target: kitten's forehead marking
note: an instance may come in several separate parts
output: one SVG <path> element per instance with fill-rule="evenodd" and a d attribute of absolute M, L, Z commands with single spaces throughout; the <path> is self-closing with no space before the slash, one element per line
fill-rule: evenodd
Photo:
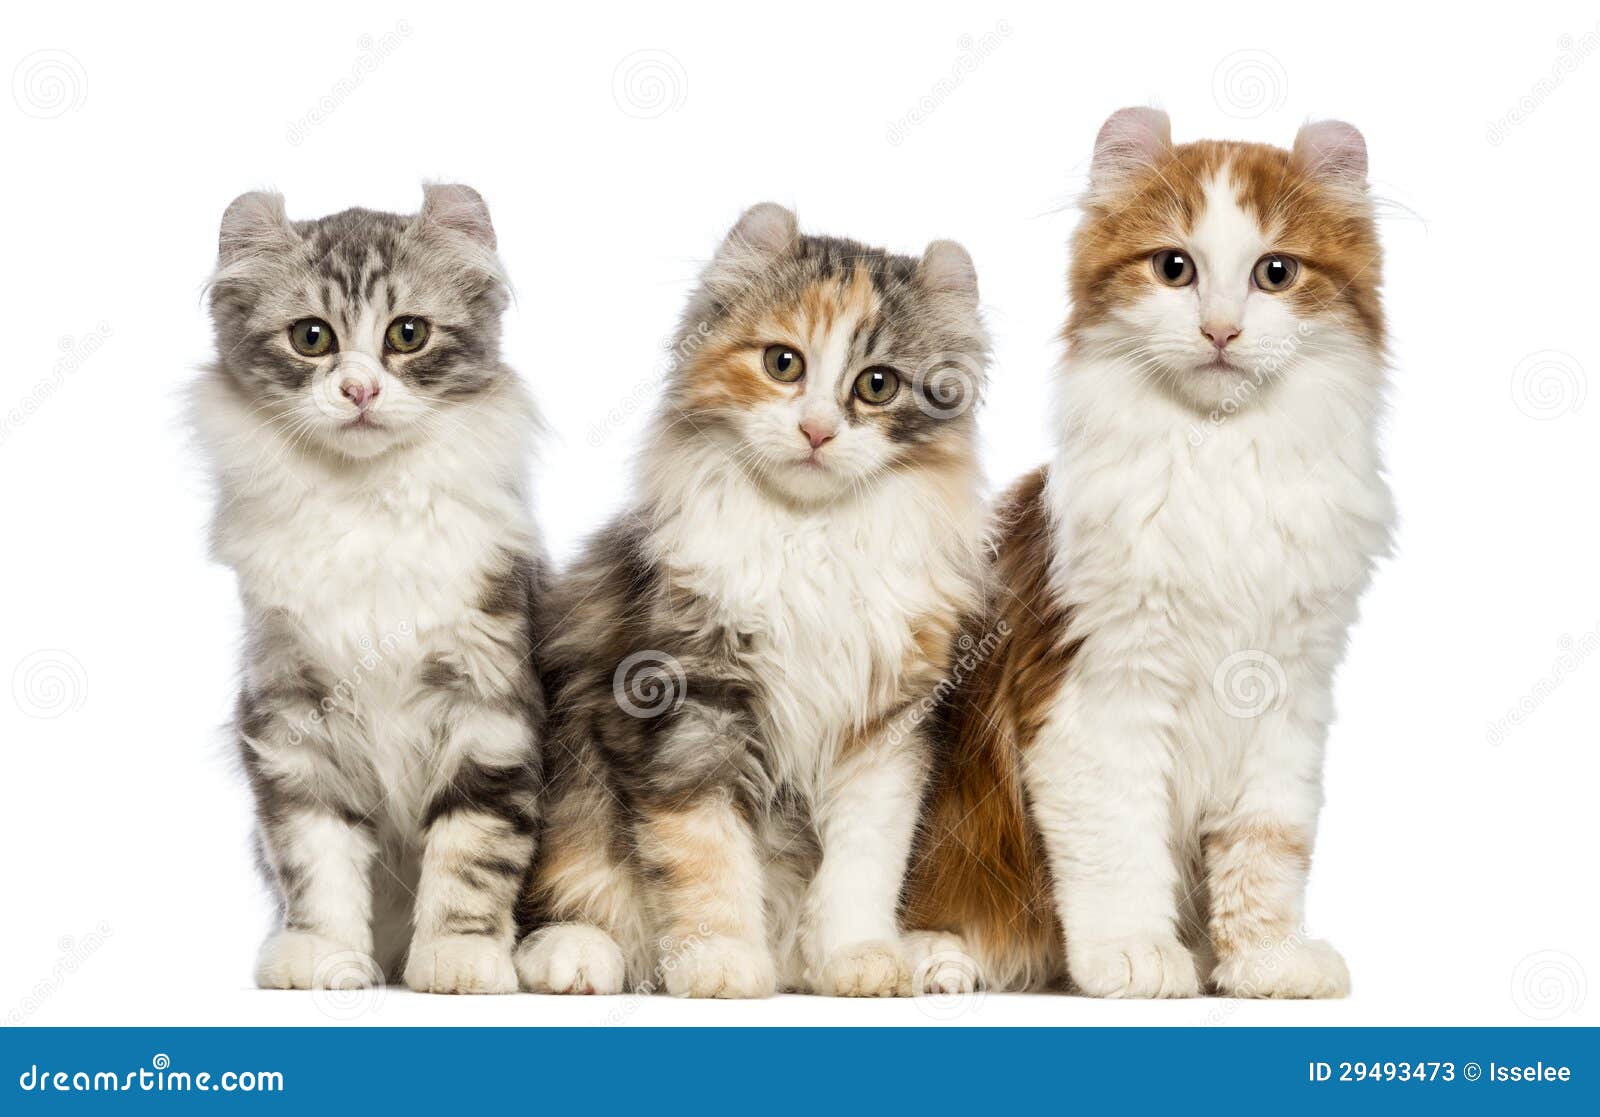
<path fill-rule="evenodd" d="M 806 356 L 807 374 L 802 392 L 804 411 L 818 416 L 836 409 L 846 394 L 840 385 L 861 354 L 861 340 L 868 336 L 880 312 L 880 299 L 869 269 L 857 265 L 848 275 L 833 276 L 810 283 L 796 300 L 792 313 L 786 316 L 798 336 L 793 339 Z"/>
<path fill-rule="evenodd" d="M 352 349 L 357 349 L 379 359 L 383 355 L 384 333 L 386 329 L 388 317 L 383 307 L 370 304 L 363 304 L 355 308 L 356 316 L 352 324 Z"/>
<path fill-rule="evenodd" d="M 406 225 L 405 219 L 395 215 L 352 209 L 318 220 L 307 230 L 308 269 L 334 287 L 349 305 L 373 300 L 393 270 L 400 237 Z"/>
<path fill-rule="evenodd" d="M 814 378 L 808 378 L 812 386 L 806 396 L 826 397 L 836 401 L 841 396 L 840 385 L 858 354 L 855 350 L 863 331 L 862 327 L 877 315 L 879 299 L 871 277 L 866 268 L 856 267 L 849 278 L 819 286 L 818 293 L 826 312 L 813 318 L 811 344 L 814 350 Z M 819 399 L 814 405 L 821 406 L 823 400 Z"/>
<path fill-rule="evenodd" d="M 1269 246 L 1255 216 L 1247 209 L 1233 180 L 1231 168 L 1224 163 L 1204 185 L 1201 207 L 1191 233 L 1191 249 L 1199 266 L 1201 297 L 1206 298 L 1209 288 L 1237 288 L 1240 282 L 1247 279 L 1255 261 Z"/>

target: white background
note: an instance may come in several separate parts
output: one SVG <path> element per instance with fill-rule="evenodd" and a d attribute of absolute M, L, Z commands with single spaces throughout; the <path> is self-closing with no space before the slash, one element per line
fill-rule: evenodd
<path fill-rule="evenodd" d="M 236 14 L 208 4 L 164 14 L 147 5 L 12 5 L 0 47 L 4 212 L 0 608 L 0 1016 L 35 1023 L 803 1023 L 1599 1023 L 1600 977 L 1597 520 L 1600 408 L 1596 221 L 1600 30 L 1593 7 L 1520 4 L 1515 21 L 1412 12 L 1407 6 L 1064 5 L 828 4 L 696 11 L 457 3 L 443 5 L 258 4 Z M 1365 130 L 1384 221 L 1395 372 L 1386 453 L 1402 517 L 1396 558 L 1382 567 L 1341 675 L 1309 922 L 1345 951 L 1355 994 L 1334 1004 L 1111 1004 L 1058 996 L 864 1004 L 791 997 L 755 1004 L 541 998 L 445 999 L 391 990 L 353 1001 L 249 989 L 250 966 L 270 910 L 248 855 L 249 805 L 226 740 L 240 619 L 231 575 L 204 557 L 208 497 L 178 417 L 181 394 L 211 345 L 201 295 L 224 205 L 243 189 L 279 187 L 296 218 L 354 206 L 414 211 L 423 177 L 469 182 L 486 194 L 519 298 L 508 319 L 508 357 L 533 386 L 552 427 L 537 478 L 542 523 L 561 558 L 626 497 L 626 462 L 655 394 L 662 347 L 697 267 L 744 205 L 768 198 L 797 206 L 804 227 L 916 251 L 932 237 L 957 237 L 974 254 L 998 354 L 983 424 L 988 475 L 997 486 L 1044 459 L 1052 438 L 1045 401 L 1064 307 L 1065 249 L 1092 139 L 1107 112 L 1137 102 L 1168 108 L 1178 140 L 1230 137 L 1287 144 L 1305 118 L 1339 116 Z"/>

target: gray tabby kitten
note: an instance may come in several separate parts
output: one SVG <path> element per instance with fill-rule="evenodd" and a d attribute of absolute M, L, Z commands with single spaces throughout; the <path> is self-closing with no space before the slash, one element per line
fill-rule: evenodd
<path fill-rule="evenodd" d="M 973 410 L 988 358 L 971 258 L 957 244 L 936 240 L 919 259 L 797 230 L 794 215 L 770 203 L 750 209 L 719 248 L 685 314 L 674 348 L 678 359 L 648 444 L 633 508 L 597 537 L 552 595 L 563 630 L 553 633 L 547 667 L 552 706 L 547 834 L 523 912 L 531 934 L 517 950 L 518 974 L 531 991 L 616 993 L 626 986 L 704 997 L 759 997 L 785 987 L 839 995 L 894 996 L 910 986 L 895 911 L 930 757 L 919 716 L 943 669 L 962 614 L 975 606 L 980 507 Z"/>
<path fill-rule="evenodd" d="M 212 549 L 237 574 L 248 627 L 237 727 L 239 748 L 256 799 L 261 860 L 281 902 L 281 923 L 260 948 L 255 980 L 265 988 L 354 986 L 401 975 L 417 991 L 512 993 L 513 904 L 533 853 L 542 707 L 531 616 L 543 569 L 542 549 L 528 510 L 525 473 L 536 416 L 527 394 L 499 356 L 500 319 L 508 297 L 487 207 L 469 187 L 433 185 L 416 216 L 353 209 L 315 221 L 289 222 L 280 195 L 246 193 L 225 211 L 210 299 L 219 355 L 193 390 L 193 413 L 218 486 Z"/>

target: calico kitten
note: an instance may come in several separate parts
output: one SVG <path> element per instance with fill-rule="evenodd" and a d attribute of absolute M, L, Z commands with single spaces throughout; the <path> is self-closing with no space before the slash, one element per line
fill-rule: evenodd
<path fill-rule="evenodd" d="M 530 934 L 516 952 L 523 985 L 533 991 L 614 993 L 626 987 L 700 997 L 760 997 L 784 986 L 842 995 L 890 995 L 907 990 L 897 940 L 896 906 L 928 763 L 917 703 L 937 681 L 961 614 L 975 605 L 981 509 L 971 406 L 982 386 L 987 355 L 974 270 L 964 249 L 937 241 L 917 260 L 845 240 L 799 234 L 792 213 L 771 203 L 749 209 L 723 242 L 684 315 L 674 350 L 678 355 L 639 470 L 637 503 L 595 539 L 555 592 L 550 660 L 549 791 L 545 839 L 526 902 Z"/>
<path fill-rule="evenodd" d="M 239 749 L 256 798 L 261 861 L 281 903 L 281 924 L 260 949 L 255 978 L 263 988 L 353 986 L 401 974 L 414 989 L 437 992 L 514 992 L 512 909 L 532 855 L 542 701 L 531 616 L 544 561 L 527 502 L 525 472 L 536 417 L 525 391 L 499 357 L 500 318 L 508 297 L 488 210 L 470 187 L 435 185 L 414 217 L 352 209 L 315 221 L 289 222 L 279 195 L 245 194 L 227 208 L 210 298 L 219 356 L 194 390 L 194 415 L 220 490 L 213 528 L 214 554 L 237 572 L 248 628 L 238 723 Z"/>
<path fill-rule="evenodd" d="M 945 956 L 926 973 L 931 988 L 970 988 L 974 975 L 958 961 L 967 950 L 991 987 L 1037 987 L 1067 974 L 1080 991 L 1099 996 L 1187 996 L 1208 985 L 1233 996 L 1329 997 L 1346 993 L 1349 975 L 1338 953 L 1302 931 L 1304 888 L 1320 803 L 1322 751 L 1332 713 L 1330 683 L 1375 557 L 1386 551 L 1392 512 L 1375 442 L 1385 370 L 1378 245 L 1366 182 L 1366 147 L 1355 128 L 1331 121 L 1302 128 L 1292 149 L 1211 141 L 1172 146 L 1165 113 L 1133 108 L 1113 115 L 1100 133 L 1074 252 L 1056 461 L 1014 488 L 1000 507 L 988 624 L 1010 634 L 945 708 L 947 755 L 929 806 L 907 895 L 908 924 L 957 935 L 918 936 L 920 953 Z"/>

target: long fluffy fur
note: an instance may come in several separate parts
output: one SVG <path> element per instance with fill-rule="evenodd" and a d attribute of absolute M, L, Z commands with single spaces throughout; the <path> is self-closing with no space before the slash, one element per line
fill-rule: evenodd
<path fill-rule="evenodd" d="M 786 211 L 764 205 L 749 212 L 722 246 L 690 303 L 676 347 L 681 356 L 647 447 L 634 506 L 596 539 L 559 585 L 553 602 L 551 776 L 546 835 L 523 913 L 529 932 L 516 957 L 525 988 L 554 992 L 614 992 L 627 987 L 693 996 L 756 997 L 783 988 L 882 996 L 907 989 L 894 912 L 929 759 L 917 705 L 936 683 L 961 616 L 975 605 L 980 507 L 970 404 L 981 387 L 986 350 L 966 253 L 936 243 L 920 261 L 836 239 L 800 236 Z M 893 402 L 872 408 L 849 396 L 858 373 L 890 365 L 905 381 Z M 806 353 L 805 381 L 786 385 L 763 372 L 762 349 L 780 341 Z M 836 423 L 837 438 L 807 459 L 803 421 Z M 936 366 L 957 377 L 967 405 L 951 403 L 948 383 L 920 374 Z"/>
<path fill-rule="evenodd" d="M 248 628 L 237 726 L 239 753 L 255 794 L 261 864 L 281 903 L 281 924 L 261 947 L 255 975 L 262 986 L 303 988 L 358 983 L 402 976 L 417 990 L 506 993 L 516 988 L 511 959 L 514 901 L 532 856 L 543 700 L 535 659 L 534 604 L 544 579 L 542 549 L 528 510 L 524 479 L 536 415 L 524 390 L 498 357 L 499 317 L 506 300 L 481 199 L 464 187 L 433 187 L 421 214 L 407 217 L 353 210 L 317 221 L 289 224 L 276 196 L 245 195 L 228 210 L 211 295 L 219 358 L 194 387 L 191 412 L 218 485 L 212 550 L 237 573 Z M 337 352 L 306 358 L 289 344 L 289 324 L 306 316 L 325 320 L 339 337 Z M 414 355 L 383 349 L 385 325 L 400 315 L 420 315 L 432 323 L 432 340 Z M 367 378 L 380 394 L 366 422 L 337 386 L 347 377 Z M 478 210 L 481 224 L 459 227 L 453 204 Z"/>
<path fill-rule="evenodd" d="M 1032 988 L 1065 978 L 1094 996 L 1187 996 L 1204 987 L 1241 996 L 1342 996 L 1349 980 L 1340 956 L 1301 927 L 1304 887 L 1321 799 L 1321 755 L 1332 712 L 1331 681 L 1375 557 L 1386 551 L 1392 511 L 1376 448 L 1384 365 L 1377 248 L 1359 135 L 1345 125 L 1312 125 L 1291 151 L 1238 143 L 1169 144 L 1164 115 L 1136 109 L 1108 121 L 1074 248 L 1068 351 L 1060 382 L 1059 451 L 1046 474 L 1016 491 L 1000 527 L 990 618 L 1024 615 L 989 673 L 951 698 L 952 750 L 930 802 L 906 900 L 912 923 L 945 934 L 993 987 Z M 1271 250 L 1300 258 L 1299 282 L 1280 295 L 1247 289 L 1252 261 Z M 1226 312 L 1241 326 L 1231 372 L 1206 370 L 1209 343 L 1196 327 Z M 1151 253 L 1175 245 L 1200 262 L 1200 285 L 1163 288 L 1151 270 Z"/>

